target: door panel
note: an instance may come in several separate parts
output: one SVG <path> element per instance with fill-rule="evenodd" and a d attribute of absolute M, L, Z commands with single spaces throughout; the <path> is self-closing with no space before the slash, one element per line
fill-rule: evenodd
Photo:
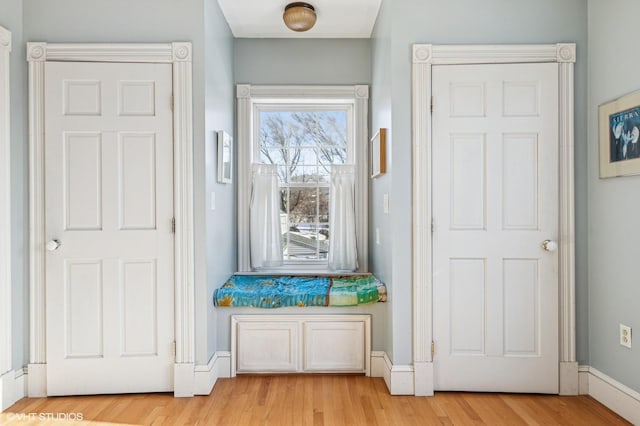
<path fill-rule="evenodd" d="M 129 134 L 121 133 L 118 141 L 119 201 L 119 230 L 145 229 L 152 230 L 156 228 L 156 147 L 155 133 L 133 133 Z"/>
<path fill-rule="evenodd" d="M 485 180 L 486 173 L 485 166 L 485 140 L 483 134 L 451 134 L 451 165 L 452 169 L 451 178 L 451 204 L 451 228 L 456 229 L 486 229 L 486 203 Z"/>
<path fill-rule="evenodd" d="M 558 234 L 558 72 L 557 64 L 508 64 L 504 65 L 433 66 L 433 208 L 434 230 L 433 239 L 434 339 L 436 350 L 434 361 L 436 390 L 558 393 L 558 253 L 545 251 L 540 244 L 546 239 L 555 240 Z"/>
<path fill-rule="evenodd" d="M 69 63 L 46 62 L 45 69 L 45 163 L 46 236 L 49 241 L 58 240 L 60 247 L 48 246 L 46 265 L 47 389 L 49 395 L 171 391 L 173 387 L 173 330 L 174 324 L 173 237 L 171 229 L 173 214 L 173 146 L 171 101 L 172 85 L 171 64 Z"/>
<path fill-rule="evenodd" d="M 65 299 L 63 305 L 65 312 L 65 324 L 66 356 L 70 358 L 102 357 L 104 355 L 103 348 L 103 294 L 102 263 L 100 259 L 83 259 L 65 261 L 64 288 Z"/>

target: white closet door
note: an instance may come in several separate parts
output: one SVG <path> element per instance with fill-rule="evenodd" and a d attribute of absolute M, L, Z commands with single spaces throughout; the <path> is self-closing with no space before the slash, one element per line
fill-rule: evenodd
<path fill-rule="evenodd" d="M 433 284 L 434 292 L 435 390 L 558 393 L 558 254 L 554 246 L 558 233 L 558 64 L 488 65 L 433 66 L 434 113 L 433 118 L 433 167 L 434 267 Z"/>
<path fill-rule="evenodd" d="M 172 69 L 170 64 L 93 63 L 63 63 L 47 62 L 45 68 L 45 158 L 47 255 L 46 262 L 47 391 L 49 395 L 173 391 L 174 281 L 173 237 L 172 233 L 173 199 Z"/>

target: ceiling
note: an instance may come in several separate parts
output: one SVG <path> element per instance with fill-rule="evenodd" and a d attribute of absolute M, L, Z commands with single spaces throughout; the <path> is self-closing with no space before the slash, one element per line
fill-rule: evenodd
<path fill-rule="evenodd" d="M 317 21 L 314 27 L 307 32 L 297 33 L 287 28 L 284 24 L 282 17 L 285 6 L 291 2 L 286 0 L 218 0 L 220 6 L 235 38 L 370 38 L 380 5 L 381 0 L 306 0 L 316 8 Z"/>

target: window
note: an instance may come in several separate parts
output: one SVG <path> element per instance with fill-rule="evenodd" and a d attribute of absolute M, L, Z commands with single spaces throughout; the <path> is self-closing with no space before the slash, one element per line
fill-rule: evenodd
<path fill-rule="evenodd" d="M 280 219 L 282 250 L 284 265 L 280 270 L 322 271 L 327 269 L 327 257 L 332 234 L 329 221 L 330 203 L 329 190 L 332 165 L 354 164 L 356 169 L 356 211 L 359 270 L 367 270 L 366 232 L 367 228 L 367 118 L 368 86 L 300 87 L 238 85 L 238 92 L 238 201 L 239 271 L 251 271 L 249 243 L 250 239 L 248 222 L 251 191 L 251 164 L 256 163 L 276 165 L 280 190 Z"/>
<path fill-rule="evenodd" d="M 329 222 L 329 189 L 331 166 L 335 164 L 353 164 L 352 143 L 348 129 L 351 125 L 352 111 L 336 106 L 325 110 L 317 108 L 309 109 L 304 105 L 288 105 L 283 109 L 275 108 L 271 106 L 258 109 L 258 143 L 254 158 L 259 158 L 260 163 L 278 165 L 278 177 L 281 194 L 280 208 L 283 239 L 282 244 L 283 258 L 286 263 L 301 261 L 326 261 L 328 252 L 331 233 Z"/>

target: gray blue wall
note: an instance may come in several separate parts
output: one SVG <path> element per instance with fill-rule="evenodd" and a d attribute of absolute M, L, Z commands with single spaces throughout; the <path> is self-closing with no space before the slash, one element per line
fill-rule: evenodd
<path fill-rule="evenodd" d="M 206 344 L 207 362 L 217 349 L 217 319 L 212 300 L 213 291 L 230 275 L 237 270 L 237 217 L 235 176 L 232 184 L 217 184 L 217 130 L 223 130 L 235 137 L 234 106 L 235 96 L 233 62 L 233 50 L 234 40 L 217 2 L 205 0 L 205 142 L 204 161 L 199 161 L 205 170 L 205 195 L 199 198 L 196 209 L 206 213 L 206 287 L 199 286 L 196 296 L 196 302 L 204 304 L 204 312 L 199 310 L 199 315 L 205 314 L 206 329 L 200 328 L 196 340 L 196 345 Z M 211 210 L 211 193 L 215 193 L 215 210 Z M 201 321 L 198 315 L 196 323 Z M 203 350 L 197 350 L 199 356 Z M 197 364 L 203 364 L 199 358 Z"/>
<path fill-rule="evenodd" d="M 235 83 L 260 84 L 369 84 L 371 80 L 371 41 L 367 39 L 236 39 L 234 50 Z"/>
<path fill-rule="evenodd" d="M 393 90 L 391 74 L 392 69 L 391 54 L 391 1 L 382 1 L 375 27 L 372 36 L 372 81 L 370 93 L 370 121 L 371 127 L 370 134 L 374 134 L 381 128 L 387 129 L 386 142 L 387 173 L 370 181 L 369 204 L 369 249 L 370 271 L 387 284 L 388 300 L 384 307 L 387 320 L 384 324 L 383 334 L 385 343 L 385 352 L 393 359 L 394 335 L 392 306 L 396 305 L 401 310 L 401 304 L 396 304 L 396 297 L 402 297 L 396 294 L 391 275 L 392 269 L 391 219 L 390 215 L 397 207 L 390 202 L 390 214 L 383 214 L 383 194 L 390 194 L 393 160 L 391 156 L 391 148 L 393 144 L 392 119 L 392 102 Z M 405 301 L 404 309 L 410 310 L 411 299 Z M 380 238 L 380 245 L 376 241 L 376 227 Z"/>
<path fill-rule="evenodd" d="M 11 181 L 12 185 L 11 202 L 11 214 L 12 234 L 11 238 L 12 276 L 12 368 L 18 369 L 25 365 L 29 355 L 28 312 L 28 259 L 27 255 L 28 237 L 28 183 L 27 154 L 27 99 L 25 50 L 23 46 L 23 17 L 21 0 L 3 0 L 0 24 L 12 32 L 12 51 L 10 55 L 11 113 Z"/>
<path fill-rule="evenodd" d="M 635 0 L 591 0 L 589 4 L 589 55 L 588 150 L 589 272 L 589 335 L 590 365 L 600 371 L 635 390 L 640 392 L 640 275 L 637 269 L 640 244 L 640 229 L 636 224 L 640 210 L 640 176 L 599 179 L 598 105 L 640 89 L 640 58 L 637 52 L 637 19 L 640 14 L 640 3 Z M 636 331 L 633 350 L 619 346 L 618 332 L 620 323 L 630 326 Z"/>
<path fill-rule="evenodd" d="M 411 217 L 411 43 L 451 44 L 503 44 L 573 42 L 578 45 L 576 71 L 576 148 L 577 276 L 578 358 L 581 363 L 588 363 L 586 229 L 587 186 L 586 149 L 587 37 L 587 0 L 548 0 L 526 1 L 488 0 L 479 3 L 474 0 L 460 0 L 445 2 L 437 0 L 383 0 L 383 7 L 374 34 L 373 81 L 381 92 L 381 101 L 376 98 L 378 91 L 374 91 L 372 116 L 385 123 L 389 97 L 382 89 L 391 84 L 391 124 L 390 169 L 386 182 L 373 184 L 373 200 L 379 200 L 385 190 L 390 193 L 392 210 L 389 216 L 374 216 L 373 228 L 381 228 L 381 239 L 391 243 L 383 251 L 392 258 L 390 264 L 375 263 L 376 273 L 390 278 L 391 296 L 392 345 L 390 351 L 394 364 L 410 364 L 412 359 L 411 282 Z M 388 67 L 389 62 L 391 66 L 390 78 Z M 386 47 L 391 39 L 391 48 Z"/>

